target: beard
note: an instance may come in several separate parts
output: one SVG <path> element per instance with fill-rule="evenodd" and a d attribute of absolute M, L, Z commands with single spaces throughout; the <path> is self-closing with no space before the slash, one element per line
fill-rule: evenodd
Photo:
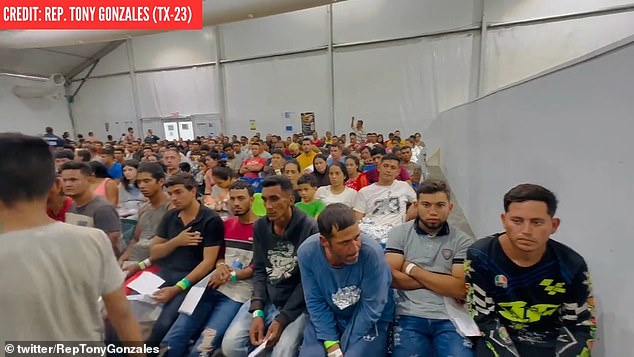
<path fill-rule="evenodd" d="M 420 222 L 427 228 L 431 230 L 435 230 L 441 228 L 445 222 L 441 220 L 440 220 L 436 222 L 430 222 L 421 219 Z"/>

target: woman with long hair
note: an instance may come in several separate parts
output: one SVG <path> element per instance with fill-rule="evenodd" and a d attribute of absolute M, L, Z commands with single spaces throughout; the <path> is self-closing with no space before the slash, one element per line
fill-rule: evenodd
<path fill-rule="evenodd" d="M 212 173 L 215 184 L 212 188 L 207 205 L 209 207 L 215 210 L 221 217 L 225 218 L 231 215 L 228 204 L 229 198 L 229 189 L 233 183 L 238 180 L 236 173 L 232 169 L 222 164 L 212 169 Z"/>
<path fill-rule="evenodd" d="M 101 196 L 107 199 L 113 206 L 118 207 L 119 193 L 116 181 L 112 180 L 105 165 L 97 161 L 90 161 L 89 164 L 92 172 L 92 176 L 89 180 L 93 191 L 97 196 Z"/>
<path fill-rule="evenodd" d="M 315 193 L 315 197 L 323 202 L 327 205 L 335 203 L 343 203 L 349 207 L 353 207 L 355 196 L 356 198 L 356 191 L 344 185 L 348 177 L 346 168 L 344 164 L 340 162 L 335 162 L 327 169 L 330 183 L 331 185 L 319 187 Z"/>
<path fill-rule="evenodd" d="M 119 195 L 118 203 L 120 208 L 137 210 L 141 204 L 145 201 L 145 198 L 139 189 L 136 183 L 137 170 L 139 166 L 139 161 L 132 159 L 123 162 L 123 176 L 118 187 Z"/>
<path fill-rule="evenodd" d="M 318 187 L 326 186 L 330 184 L 327 161 L 327 156 L 323 154 L 317 154 L 313 159 L 313 170 L 312 175 L 316 177 Z"/>
<path fill-rule="evenodd" d="M 345 184 L 347 188 L 348 187 L 356 191 L 358 191 L 362 188 L 370 184 L 368 179 L 364 173 L 360 172 L 360 163 L 359 159 L 355 156 L 348 156 L 346 159 L 346 170 L 348 175 L 348 179 Z"/>

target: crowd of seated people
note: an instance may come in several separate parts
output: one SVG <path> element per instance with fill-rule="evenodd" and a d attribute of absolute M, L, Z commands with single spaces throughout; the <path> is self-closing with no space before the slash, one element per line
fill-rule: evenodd
<path fill-rule="evenodd" d="M 569 356 L 589 354 L 594 330 L 589 279 L 584 260 L 569 248 L 547 238 L 557 229 L 556 200 L 551 192 L 538 185 L 519 185 L 504 195 L 503 233 L 477 241 L 447 222 L 453 205 L 448 184 L 428 177 L 420 134 L 402 140 L 398 131 L 389 134 L 387 144 L 376 133 L 365 133 L 362 122 L 353 120 L 349 135 L 295 135 L 284 141 L 277 135 L 204 138 L 189 141 L 163 142 L 151 132 L 139 140 L 130 129 L 119 141 L 100 142 L 92 134 L 78 142 L 47 140 L 44 145 L 57 146 L 48 163 L 58 171 L 41 195 L 42 209 L 52 219 L 99 230 L 121 272 L 121 277 L 109 276 L 106 294 L 138 277 L 142 271 L 153 272 L 165 281 L 150 297 L 163 308 L 142 340 L 166 356 L 246 356 L 260 346 L 266 346 L 261 355 L 282 356 L 535 356 L 539 354 Z M 105 342 L 123 346 L 140 339 L 139 327 L 110 302 L 106 305 Z M 445 304 L 464 300 L 483 335 L 468 336 L 452 321 Z M 207 286 L 194 310 L 184 313 L 180 307 L 194 284 L 208 278 Z M 360 228 L 363 220 L 390 230 L 382 247 L 375 237 Z M 9 214 L 1 209 L 26 196 L 0 196 L 0 222 L 10 229 L 0 232 L 10 238 L 12 226 L 5 223 Z M 4 150 L 38 138 L 0 134 L 0 150 Z M 523 319 L 512 304 L 553 307 Z M 132 209 L 135 225 L 128 240 L 123 238 L 121 221 Z M 78 336 L 61 332 L 53 337 L 6 334 L 18 340 L 57 339 Z M 510 279 L 523 279 L 525 286 L 507 289 L 515 281 Z M 17 178 L 5 178 L 0 168 L 0 182 L 13 184 Z M 544 281 L 551 281 L 558 290 L 544 290 Z M 536 273 L 525 270 L 532 265 L 540 266 Z"/>

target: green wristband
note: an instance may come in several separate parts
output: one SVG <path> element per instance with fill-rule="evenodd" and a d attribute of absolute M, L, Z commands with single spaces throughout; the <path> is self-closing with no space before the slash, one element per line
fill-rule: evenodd
<path fill-rule="evenodd" d="M 260 317 L 260 318 L 264 318 L 264 314 L 263 310 L 257 310 L 253 311 L 253 318 Z"/>
<path fill-rule="evenodd" d="M 324 341 L 324 346 L 327 350 L 328 349 L 333 346 L 339 344 L 339 341 Z"/>

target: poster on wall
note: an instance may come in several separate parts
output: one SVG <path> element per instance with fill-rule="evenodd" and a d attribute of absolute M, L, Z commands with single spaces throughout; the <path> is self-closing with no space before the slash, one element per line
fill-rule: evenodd
<path fill-rule="evenodd" d="M 282 115 L 283 119 L 282 123 L 283 123 L 282 131 L 287 134 L 289 134 L 293 133 L 296 127 L 295 124 L 300 122 L 299 113 L 295 112 L 284 112 Z"/>
<path fill-rule="evenodd" d="M 315 130 L 315 116 L 314 112 L 308 112 L 304 113 L 301 113 L 301 117 L 302 133 L 304 136 L 308 136 L 312 134 Z"/>
<path fill-rule="evenodd" d="M 254 119 L 250 119 L 252 120 L 249 120 L 249 128 L 251 131 L 255 131 L 257 130 L 256 125 L 256 121 Z"/>

